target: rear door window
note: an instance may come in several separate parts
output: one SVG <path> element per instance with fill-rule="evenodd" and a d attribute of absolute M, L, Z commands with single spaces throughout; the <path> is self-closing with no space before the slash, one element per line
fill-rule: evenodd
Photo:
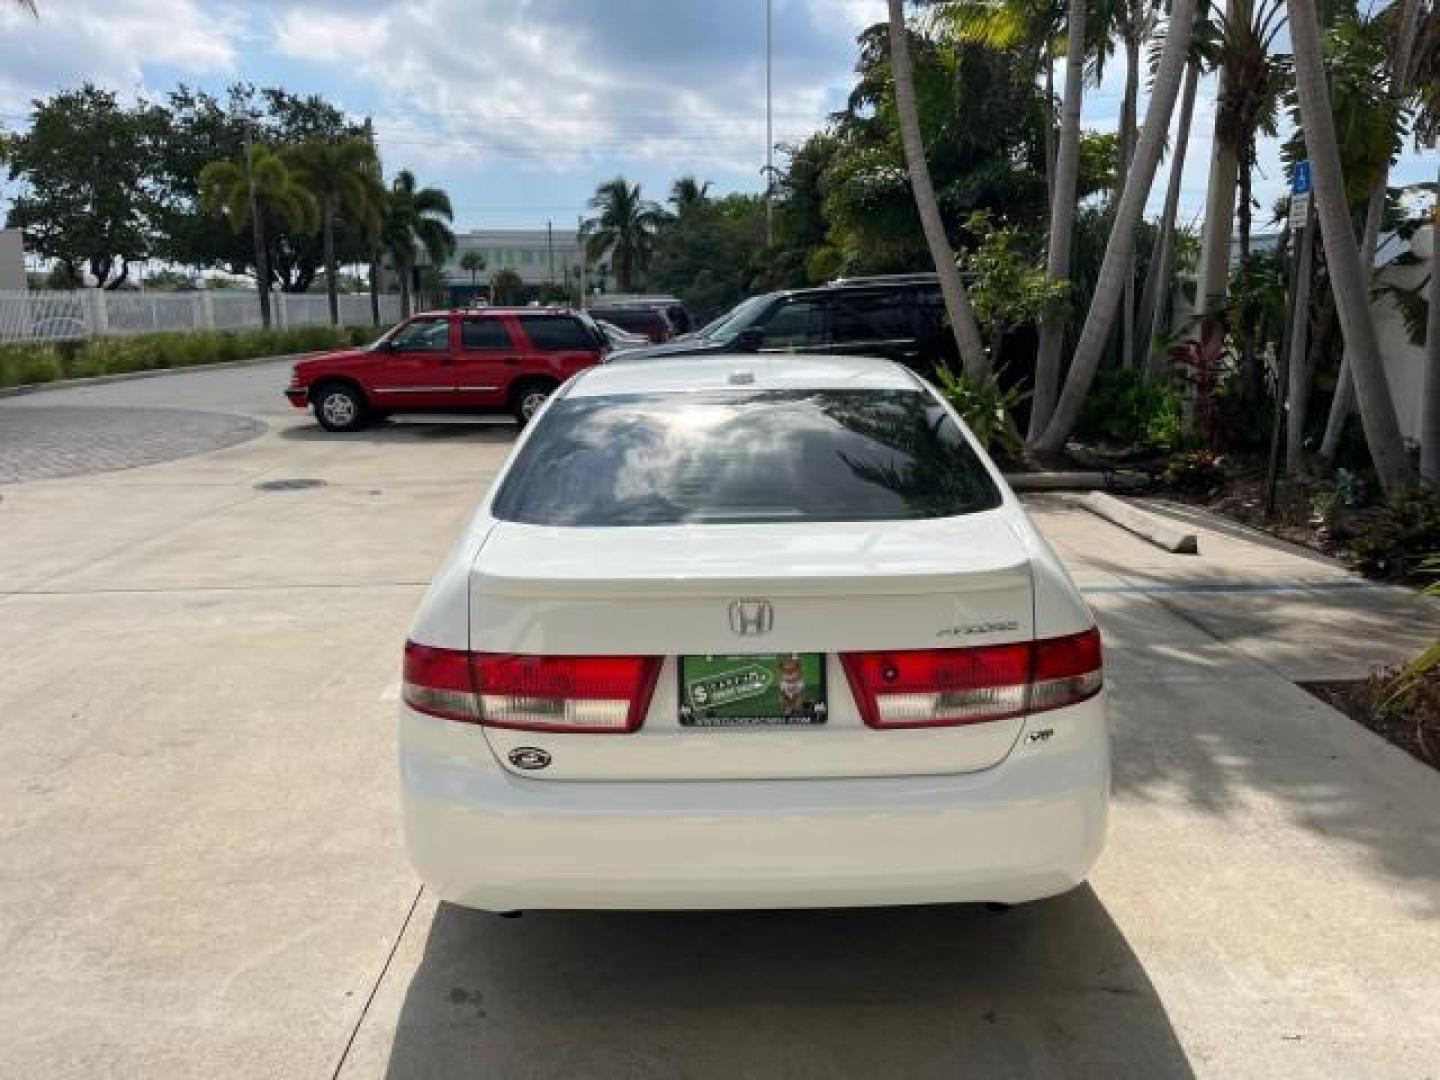
<path fill-rule="evenodd" d="M 546 351 L 592 350 L 596 347 L 593 339 L 579 320 L 569 316 L 541 315 L 528 315 L 522 314 L 518 318 L 524 332 L 536 349 Z"/>
<path fill-rule="evenodd" d="M 913 340 L 914 332 L 909 298 L 903 290 L 891 290 L 871 292 L 837 292 L 831 299 L 831 340 L 837 344 L 896 343 Z"/>
<path fill-rule="evenodd" d="M 494 317 L 475 318 L 469 317 L 461 321 L 461 340 L 463 349 L 473 351 L 508 350 L 514 347 L 509 330 L 503 319 Z"/>
<path fill-rule="evenodd" d="M 500 519 L 534 524 L 584 526 L 629 526 L 691 523 L 909 520 L 963 515 L 999 506 L 1001 497 L 987 470 L 951 416 L 931 394 L 918 390 L 774 390 L 747 392 L 649 394 L 567 398 L 555 402 L 525 444 L 494 501 L 493 512 Z"/>

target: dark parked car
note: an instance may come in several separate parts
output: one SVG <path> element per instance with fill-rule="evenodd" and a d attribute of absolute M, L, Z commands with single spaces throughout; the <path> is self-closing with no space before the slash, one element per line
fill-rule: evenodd
<path fill-rule="evenodd" d="M 920 274 L 843 279 L 821 287 L 781 291 L 751 298 L 688 337 L 660 345 L 616 351 L 607 360 L 625 362 L 671 356 L 734 352 L 781 352 L 839 354 L 885 357 L 927 375 L 941 364 L 953 364 L 956 359 L 953 337 L 945 323 L 945 309 L 936 275 Z"/>
<path fill-rule="evenodd" d="M 675 336 L 676 331 L 668 316 L 661 308 L 649 306 L 616 306 L 612 307 L 595 307 L 591 309 L 594 316 L 631 333 L 642 335 L 654 343 L 663 343 Z"/>

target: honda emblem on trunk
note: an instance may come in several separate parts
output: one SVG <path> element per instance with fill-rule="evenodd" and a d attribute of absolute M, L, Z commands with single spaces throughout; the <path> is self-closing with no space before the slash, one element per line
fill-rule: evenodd
<path fill-rule="evenodd" d="M 734 633 L 741 636 L 757 636 L 768 634 L 773 627 L 774 613 L 772 604 L 768 600 L 752 599 L 733 600 L 729 605 L 729 619 L 731 628 Z"/>

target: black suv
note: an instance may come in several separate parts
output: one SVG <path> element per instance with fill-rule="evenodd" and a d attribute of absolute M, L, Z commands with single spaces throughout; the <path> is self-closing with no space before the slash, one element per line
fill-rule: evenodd
<path fill-rule="evenodd" d="M 955 341 L 945 322 L 945 309 L 936 274 L 912 274 L 842 279 L 821 287 L 782 291 L 748 298 L 725 315 L 692 334 L 655 346 L 619 350 L 609 355 L 608 362 L 627 362 L 673 356 L 742 352 L 817 353 L 883 357 L 894 360 L 926 375 L 942 364 L 955 365 Z"/>

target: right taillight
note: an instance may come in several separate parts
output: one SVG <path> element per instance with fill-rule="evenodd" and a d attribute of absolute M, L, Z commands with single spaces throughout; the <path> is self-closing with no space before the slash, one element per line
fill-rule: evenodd
<path fill-rule="evenodd" d="M 1096 694 L 1104 683 L 1099 629 L 1092 628 L 1084 633 L 1026 643 L 951 649 L 908 650 L 841 654 L 841 660 L 853 695 L 867 726 L 881 729 L 952 726 L 991 722 L 1075 704 Z"/>
<path fill-rule="evenodd" d="M 406 644 L 403 686 L 404 701 L 416 710 L 440 717 L 487 726 L 539 731 L 598 733 L 628 733 L 639 728 L 648 709 L 662 662 L 658 656 L 547 656 L 483 653 L 439 649 L 410 642 Z"/>
<path fill-rule="evenodd" d="M 1098 628 L 1092 628 L 1082 633 L 1037 641 L 1034 645 L 1028 711 L 1035 713 L 1075 704 L 1095 695 L 1103 687 L 1103 661 L 1101 640 Z"/>

